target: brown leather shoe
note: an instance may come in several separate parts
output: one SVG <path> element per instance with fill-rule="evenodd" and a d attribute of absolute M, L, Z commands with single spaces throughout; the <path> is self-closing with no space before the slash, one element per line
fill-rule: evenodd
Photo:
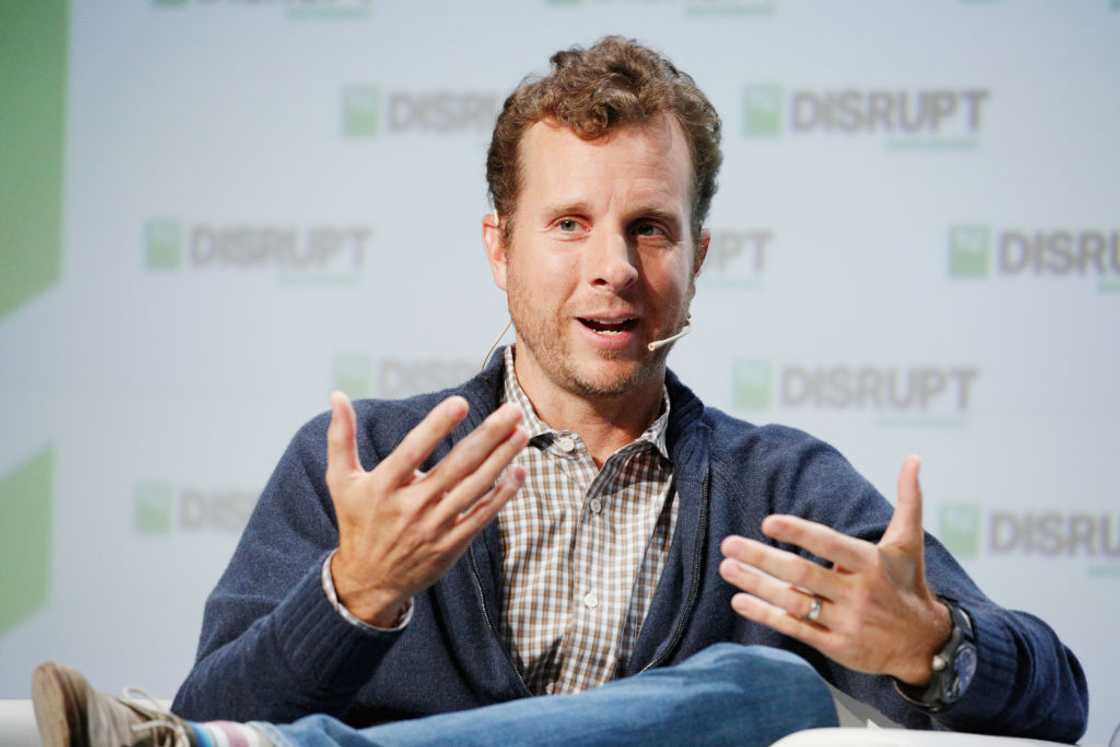
<path fill-rule="evenodd" d="M 148 705 L 137 701 L 119 699 L 97 692 L 79 672 L 53 662 L 46 662 L 35 669 L 32 680 L 32 697 L 37 725 L 44 747 L 190 747 L 190 729 L 182 719 L 161 709 L 155 701 Z"/>

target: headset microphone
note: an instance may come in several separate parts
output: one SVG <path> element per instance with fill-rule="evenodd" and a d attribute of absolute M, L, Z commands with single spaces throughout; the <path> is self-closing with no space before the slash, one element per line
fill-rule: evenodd
<path fill-rule="evenodd" d="M 681 331 L 670 337 L 648 343 L 647 348 L 651 353 L 660 348 L 690 333 L 691 329 L 691 315 L 690 313 Z"/>

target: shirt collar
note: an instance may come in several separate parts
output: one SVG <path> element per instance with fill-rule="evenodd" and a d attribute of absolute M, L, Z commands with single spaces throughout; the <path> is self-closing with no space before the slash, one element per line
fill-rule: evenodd
<path fill-rule="evenodd" d="M 515 401 L 520 407 L 523 414 L 523 425 L 528 430 L 531 442 L 541 436 L 549 435 L 551 439 L 560 436 L 562 432 L 550 427 L 540 419 L 527 396 L 519 385 L 514 367 L 514 345 L 508 345 L 504 351 L 504 379 L 503 402 Z M 650 443 L 666 460 L 670 460 L 667 445 L 667 426 L 669 421 L 670 403 L 667 387 L 663 383 L 662 390 L 662 407 L 659 414 L 638 438 L 625 448 L 642 443 Z"/>

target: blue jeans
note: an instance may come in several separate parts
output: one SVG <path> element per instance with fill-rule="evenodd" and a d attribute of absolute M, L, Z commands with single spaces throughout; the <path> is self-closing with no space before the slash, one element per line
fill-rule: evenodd
<path fill-rule="evenodd" d="M 835 706 L 825 683 L 805 661 L 790 653 L 773 648 L 722 643 L 711 646 L 677 666 L 654 669 L 577 694 L 526 698 L 486 707 L 357 729 L 326 715 L 309 716 L 286 726 L 252 722 L 280 746 L 413 747 L 420 745 L 522 745 L 570 747 L 574 745 L 734 745 L 738 747 L 766 746 L 786 735 L 802 729 L 837 725 Z"/>

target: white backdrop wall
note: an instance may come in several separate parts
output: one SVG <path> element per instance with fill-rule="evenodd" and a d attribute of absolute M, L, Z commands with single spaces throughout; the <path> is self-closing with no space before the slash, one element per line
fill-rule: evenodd
<path fill-rule="evenodd" d="M 477 3 L 340 0 L 179 0 L 3 3 L 0 145 L 0 363 L 0 575 L 0 697 L 27 697 L 33 665 L 49 657 L 75 665 L 108 691 L 133 683 L 169 698 L 191 666 L 205 598 L 228 560 L 246 516 L 290 437 L 338 385 L 356 396 L 397 397 L 468 378 L 505 320 L 504 299 L 489 279 L 479 239 L 485 150 L 495 109 L 524 73 L 544 71 L 551 51 L 613 32 L 635 37 L 665 52 L 706 90 L 725 120 L 725 164 L 709 224 L 715 238 L 694 306 L 695 333 L 678 345 L 669 362 L 706 401 L 749 420 L 796 425 L 833 443 L 890 498 L 903 456 L 923 454 L 927 528 L 947 542 L 993 599 L 1045 618 L 1082 659 L 1091 685 L 1090 741 L 1105 742 L 1120 719 L 1116 617 L 1120 609 L 1120 515 L 1115 477 L 1120 349 L 1120 149 L 1120 1 L 569 0 Z"/>

